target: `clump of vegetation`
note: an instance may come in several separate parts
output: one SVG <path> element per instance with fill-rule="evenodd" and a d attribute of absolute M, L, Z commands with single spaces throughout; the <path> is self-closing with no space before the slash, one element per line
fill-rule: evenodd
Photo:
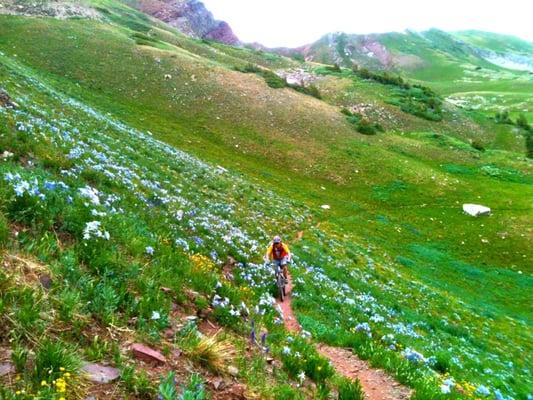
<path fill-rule="evenodd" d="M 374 135 L 380 132 L 384 132 L 384 128 L 379 123 L 375 122 L 371 122 L 362 115 L 358 113 L 354 113 L 344 107 L 340 112 L 347 116 L 347 120 L 359 133 L 367 135 Z"/>
<path fill-rule="evenodd" d="M 121 378 L 123 386 L 125 391 L 142 399 L 153 399 L 156 390 L 149 377 L 147 373 L 143 370 L 137 370 L 132 366 L 127 366 L 121 370 Z"/>
<path fill-rule="evenodd" d="M 350 380 L 345 378 L 341 378 L 338 387 L 338 400 L 363 400 L 365 397 L 359 379 L 354 380 Z"/>
<path fill-rule="evenodd" d="M 301 93 L 312 96 L 318 99 L 322 98 L 321 94 L 319 90 L 316 86 L 312 84 L 308 86 L 295 84 L 288 84 L 286 80 L 270 70 L 262 68 L 252 63 L 249 63 L 244 66 L 238 66 L 234 67 L 235 70 L 244 73 L 254 73 L 260 76 L 264 79 L 268 86 L 275 89 L 288 87 Z"/>
<path fill-rule="evenodd" d="M 330 66 L 326 66 L 326 70 L 334 73 L 338 73 L 342 72 L 342 70 L 338 63 L 333 64 L 335 65 Z"/>
<path fill-rule="evenodd" d="M 308 86 L 293 84 L 288 84 L 288 88 L 289 87 L 301 93 L 314 97 L 318 99 L 322 99 L 322 96 L 319 89 L 314 85 L 312 84 Z"/>
<path fill-rule="evenodd" d="M 369 79 L 383 84 L 396 86 L 400 87 L 404 89 L 409 89 L 413 86 L 405 81 L 402 77 L 398 75 L 396 76 L 392 75 L 387 72 L 373 72 L 364 67 L 362 68 L 356 65 L 352 66 L 352 72 L 356 75 L 363 79 Z"/>
<path fill-rule="evenodd" d="M 288 86 L 288 85 L 285 79 L 279 76 L 273 72 L 269 70 L 264 70 L 260 72 L 261 77 L 262 76 L 269 87 L 277 89 L 280 88 L 284 88 Z"/>
<path fill-rule="evenodd" d="M 290 346 L 285 346 L 281 352 L 281 357 L 284 367 L 291 378 L 295 379 L 301 382 L 307 378 L 311 379 L 319 386 L 326 384 L 326 381 L 334 375 L 334 370 L 328 360 L 320 355 L 318 353 L 314 347 L 301 338 L 291 340 Z"/>
<path fill-rule="evenodd" d="M 78 356 L 70 346 L 60 341 L 53 341 L 46 339 L 38 346 L 35 357 L 33 376 L 35 383 L 41 383 L 43 380 L 59 378 L 65 371 L 71 373 L 76 373 L 81 366 L 81 362 Z"/>
<path fill-rule="evenodd" d="M 533 130 L 532 132 L 531 130 L 526 133 L 526 154 L 528 158 L 533 159 Z"/>
<path fill-rule="evenodd" d="M 351 70 L 346 69 L 342 70 L 337 64 L 317 70 L 318 73 L 336 75 L 341 74 L 346 77 L 366 79 L 394 87 L 393 96 L 388 103 L 399 107 L 403 112 L 417 116 L 424 119 L 437 122 L 442 120 L 442 98 L 429 87 L 417 84 L 413 85 L 400 76 L 395 76 L 387 72 L 375 72 L 371 71 L 366 68 L 362 68 L 354 64 Z"/>
<path fill-rule="evenodd" d="M 513 122 L 511 118 L 510 119 L 509 111 L 507 110 L 504 110 L 496 112 L 495 117 L 495 122 L 501 124 L 513 124 Z"/>
<path fill-rule="evenodd" d="M 301 63 L 305 62 L 305 57 L 300 53 L 295 52 L 289 56 L 296 61 L 300 62 Z"/>
<path fill-rule="evenodd" d="M 531 126 L 528 121 L 525 115 L 524 114 L 520 114 L 517 118 L 516 123 L 517 126 L 527 131 L 531 131 Z"/>
<path fill-rule="evenodd" d="M 483 143 L 482 143 L 478 140 L 473 140 L 471 144 L 472 148 L 473 148 L 479 151 L 483 152 L 485 151 L 485 147 L 484 147 Z"/>
<path fill-rule="evenodd" d="M 182 393 L 179 395 L 178 400 L 204 400 L 208 398 L 207 393 L 205 387 L 205 383 L 201 376 L 195 373 L 196 374 L 192 374 L 187 385 L 182 388 Z"/>
<path fill-rule="evenodd" d="M 218 373 L 225 371 L 234 356 L 234 350 L 230 344 L 216 335 L 212 336 L 201 335 L 198 331 L 195 324 L 191 323 L 186 326 L 180 333 L 179 345 L 192 361 L 196 362 L 200 365 Z"/>
<path fill-rule="evenodd" d="M 262 69 L 258 66 L 257 65 L 252 63 L 249 63 L 243 66 L 235 66 L 234 69 L 239 72 L 246 73 L 261 73 L 262 71 Z"/>

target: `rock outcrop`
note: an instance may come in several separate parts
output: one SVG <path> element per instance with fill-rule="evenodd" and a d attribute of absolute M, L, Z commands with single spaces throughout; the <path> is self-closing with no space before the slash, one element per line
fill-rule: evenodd
<path fill-rule="evenodd" d="M 176 28 L 186 35 L 193 37 L 212 40 L 227 44 L 234 45 L 240 44 L 239 40 L 233 32 L 229 24 L 223 21 L 216 20 L 210 11 L 205 7 L 203 3 L 197 0 L 139 0 L 136 7 L 141 11 L 158 19 Z"/>
<path fill-rule="evenodd" d="M 77 17 L 95 19 L 100 18 L 100 14 L 85 1 L 63 0 L 38 1 L 18 0 L 2 0 L 0 3 L 0 14 L 6 14 L 30 16 L 41 16 L 52 17 L 62 19 Z"/>

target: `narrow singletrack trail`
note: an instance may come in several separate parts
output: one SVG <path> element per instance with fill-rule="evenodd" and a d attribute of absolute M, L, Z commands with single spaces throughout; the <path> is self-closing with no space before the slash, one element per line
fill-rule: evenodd
<path fill-rule="evenodd" d="M 351 350 L 319 344 L 316 349 L 325 357 L 329 359 L 332 365 L 339 374 L 351 379 L 359 379 L 367 400 L 405 400 L 411 398 L 412 390 L 400 384 L 382 370 L 370 367 L 369 363 L 358 358 Z M 281 309 L 285 326 L 288 331 L 296 333 L 302 330 L 292 310 L 292 279 L 289 273 L 289 282 L 286 288 L 287 294 L 284 302 L 277 300 L 277 305 Z"/>

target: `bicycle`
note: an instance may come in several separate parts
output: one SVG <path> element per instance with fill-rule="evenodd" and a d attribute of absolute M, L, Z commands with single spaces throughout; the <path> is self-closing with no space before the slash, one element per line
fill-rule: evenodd
<path fill-rule="evenodd" d="M 286 281 L 280 264 L 278 263 L 274 263 L 275 278 L 279 296 L 281 302 L 283 302 L 285 297 L 286 297 Z"/>

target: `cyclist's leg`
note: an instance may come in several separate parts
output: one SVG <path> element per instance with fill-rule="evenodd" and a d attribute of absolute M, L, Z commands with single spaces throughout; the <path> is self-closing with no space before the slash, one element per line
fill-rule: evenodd
<path fill-rule="evenodd" d="M 284 257 L 280 262 L 283 272 L 284 277 L 288 282 L 288 258 L 286 257 Z"/>
<path fill-rule="evenodd" d="M 273 259 L 272 261 L 272 265 L 274 269 L 275 272 L 277 268 L 278 268 L 282 269 L 282 264 L 281 266 L 280 260 Z"/>

